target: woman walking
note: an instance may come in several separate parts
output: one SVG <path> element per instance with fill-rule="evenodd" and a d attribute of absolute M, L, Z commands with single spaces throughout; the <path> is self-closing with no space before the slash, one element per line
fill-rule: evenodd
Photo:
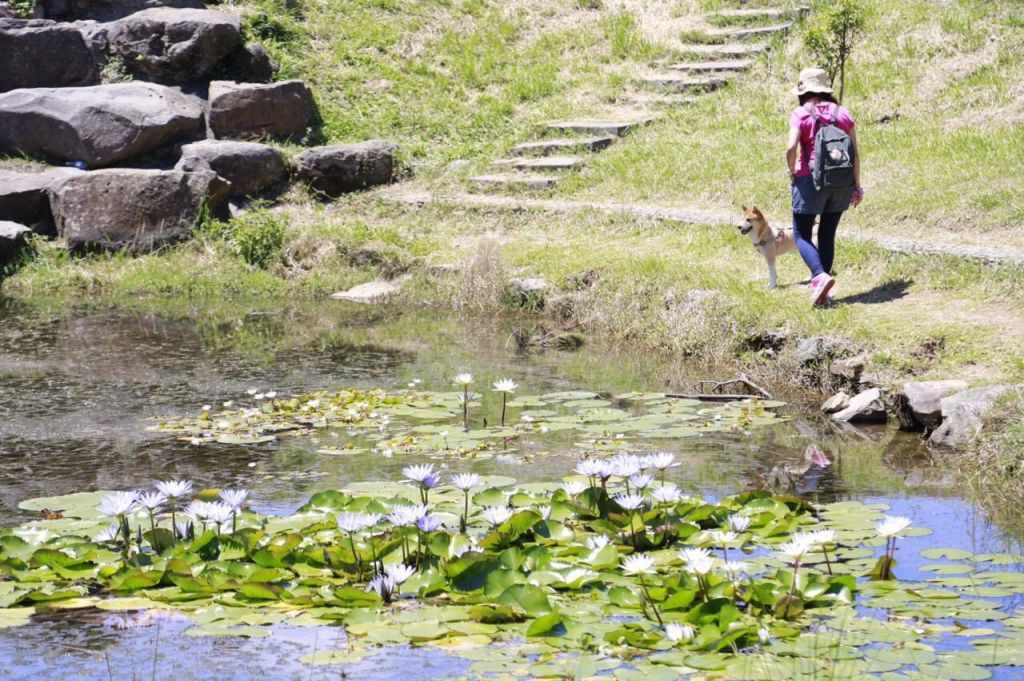
<path fill-rule="evenodd" d="M 794 93 L 799 98 L 799 105 L 790 115 L 790 127 L 786 156 L 791 182 L 794 239 L 802 258 L 811 271 L 811 301 L 814 306 L 821 305 L 832 297 L 835 280 L 832 275 L 835 235 L 843 212 L 851 206 L 857 206 L 863 197 L 860 181 L 860 150 L 856 140 L 855 123 L 849 112 L 837 103 L 827 73 L 818 67 L 801 71 Z M 852 146 L 853 183 L 845 186 L 824 186 L 816 188 L 812 171 L 815 165 L 815 137 L 819 129 L 832 124 L 848 135 Z M 820 216 L 817 238 L 817 248 L 811 241 L 816 216 Z"/>

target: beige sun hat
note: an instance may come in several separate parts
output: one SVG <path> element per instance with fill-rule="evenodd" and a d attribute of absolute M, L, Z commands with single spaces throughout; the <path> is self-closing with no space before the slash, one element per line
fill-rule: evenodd
<path fill-rule="evenodd" d="M 808 68 L 801 71 L 799 77 L 797 84 L 792 92 L 795 96 L 799 96 L 809 92 L 814 93 L 833 94 L 833 90 L 830 83 L 830 79 L 826 71 L 820 68 Z"/>

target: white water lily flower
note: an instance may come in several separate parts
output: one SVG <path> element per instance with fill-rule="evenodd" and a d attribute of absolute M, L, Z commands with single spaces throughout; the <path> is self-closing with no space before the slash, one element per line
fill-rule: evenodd
<path fill-rule="evenodd" d="M 137 494 L 137 501 L 138 505 L 150 511 L 152 511 L 163 505 L 168 499 L 167 495 L 161 492 L 147 492 L 149 493 Z"/>
<path fill-rule="evenodd" d="M 675 455 L 669 452 L 659 452 L 648 455 L 646 458 L 647 465 L 658 470 L 665 470 L 671 467 L 678 466 L 675 462 Z"/>
<path fill-rule="evenodd" d="M 492 390 L 501 393 L 512 393 L 519 387 L 512 379 L 504 379 L 496 382 L 492 385 Z"/>
<path fill-rule="evenodd" d="M 195 521 L 205 521 L 207 518 L 207 507 L 210 503 L 200 500 L 193 500 L 182 510 L 182 515 Z"/>
<path fill-rule="evenodd" d="M 234 512 L 233 508 L 222 502 L 213 502 L 207 504 L 205 511 L 207 520 L 219 525 L 230 521 Z"/>
<path fill-rule="evenodd" d="M 737 533 L 742 533 L 748 528 L 751 522 L 750 518 L 746 516 L 732 515 L 728 519 L 728 525 L 731 530 Z"/>
<path fill-rule="evenodd" d="M 391 564 L 384 567 L 385 574 L 391 578 L 396 585 L 401 585 L 411 577 L 416 572 L 415 568 L 400 563 L 398 564 Z"/>
<path fill-rule="evenodd" d="M 99 543 L 111 543 L 117 541 L 120 537 L 121 526 L 117 521 L 109 525 L 99 533 L 93 536 L 93 541 Z"/>
<path fill-rule="evenodd" d="M 500 525 L 509 519 L 513 514 L 512 510 L 506 507 L 500 507 L 488 506 L 483 509 L 482 514 L 485 519 L 493 526 L 497 526 Z"/>
<path fill-rule="evenodd" d="M 187 496 L 192 493 L 193 483 L 187 480 L 171 480 L 167 481 L 159 481 L 155 483 L 156 489 L 171 499 L 179 499 Z"/>
<path fill-rule="evenodd" d="M 368 529 L 373 528 L 379 524 L 384 517 L 384 514 L 374 513 L 364 513 L 363 515 L 367 530 Z"/>
<path fill-rule="evenodd" d="M 696 637 L 696 631 L 694 627 L 688 624 L 684 624 L 671 622 L 665 625 L 666 637 L 673 642 L 690 642 Z"/>
<path fill-rule="evenodd" d="M 366 587 L 366 591 L 371 591 L 375 592 L 386 602 L 390 602 L 392 596 L 398 586 L 392 576 L 385 574 L 372 578 Z"/>
<path fill-rule="evenodd" d="M 458 385 L 465 386 L 463 387 L 470 385 L 473 381 L 473 377 L 471 373 L 460 373 L 453 378 L 453 382 Z"/>
<path fill-rule="evenodd" d="M 473 473 L 464 473 L 452 476 L 451 481 L 454 487 L 460 490 L 467 491 L 478 485 L 480 481 L 480 475 Z"/>
<path fill-rule="evenodd" d="M 711 530 L 708 535 L 712 542 L 717 545 L 725 545 L 734 542 L 738 537 L 737 533 L 731 531 Z"/>
<path fill-rule="evenodd" d="M 219 497 L 223 502 L 236 511 L 240 510 L 248 497 L 249 491 L 244 489 L 225 489 L 220 492 Z"/>
<path fill-rule="evenodd" d="M 875 529 L 880 536 L 888 538 L 896 536 L 911 525 L 911 521 L 909 518 L 897 516 L 885 516 L 883 520 L 875 525 Z"/>
<path fill-rule="evenodd" d="M 762 645 L 768 645 L 771 640 L 771 634 L 770 630 L 766 627 L 761 627 L 757 633 L 759 641 Z"/>
<path fill-rule="evenodd" d="M 206 412 L 211 410 L 212 408 L 212 406 L 208 404 L 202 406 L 202 411 Z"/>
<path fill-rule="evenodd" d="M 347 533 L 353 533 L 360 532 L 368 527 L 366 514 L 355 512 L 345 512 L 337 515 L 337 524 L 340 529 Z"/>
<path fill-rule="evenodd" d="M 678 502 L 681 497 L 681 491 L 675 484 L 669 484 L 649 491 L 650 496 L 660 503 L 669 504 Z"/>
<path fill-rule="evenodd" d="M 233 406 L 233 400 L 227 400 L 222 403 L 222 407 L 229 408 Z"/>
<path fill-rule="evenodd" d="M 611 462 L 614 467 L 614 475 L 625 478 L 635 475 L 641 471 L 643 463 L 641 459 L 635 455 L 629 454 L 619 454 L 611 458 Z"/>
<path fill-rule="evenodd" d="M 415 524 L 420 517 L 428 514 L 428 508 L 424 505 L 418 505 L 406 506 L 394 506 L 392 512 L 387 515 L 387 519 L 393 524 L 397 526 L 403 526 Z"/>
<path fill-rule="evenodd" d="M 714 568 L 715 560 L 706 549 L 696 548 L 688 548 L 680 551 L 679 556 L 685 563 L 688 570 L 698 575 L 706 575 Z"/>
<path fill-rule="evenodd" d="M 425 464 L 421 465 L 416 465 L 408 466 L 402 469 L 402 473 L 408 480 L 419 483 L 423 483 L 434 475 L 433 464 Z"/>
<path fill-rule="evenodd" d="M 781 556 L 792 562 L 797 562 L 801 561 L 806 553 L 811 549 L 815 542 L 809 534 L 803 533 L 799 533 L 792 536 L 790 540 L 778 546 L 777 548 Z"/>
<path fill-rule="evenodd" d="M 655 574 L 653 558 L 647 554 L 635 554 L 625 558 L 621 566 L 624 574 L 630 575 Z"/>
<path fill-rule="evenodd" d="M 646 473 L 640 473 L 630 476 L 629 481 L 637 490 L 642 490 L 648 487 L 654 480 L 654 476 Z"/>
<path fill-rule="evenodd" d="M 106 495 L 101 498 L 98 508 L 99 512 L 105 516 L 111 517 L 123 515 L 129 513 L 137 502 L 137 494 L 132 491 L 119 491 Z"/>
<path fill-rule="evenodd" d="M 441 517 L 436 515 L 424 515 L 417 519 L 416 524 L 420 530 L 426 533 L 434 532 L 442 527 L 443 521 Z"/>
<path fill-rule="evenodd" d="M 587 459 L 578 463 L 575 468 L 575 472 L 586 477 L 598 477 L 598 474 L 602 466 L 602 462 L 594 459 Z"/>
<path fill-rule="evenodd" d="M 274 391 L 270 391 L 264 394 L 267 399 L 272 399 L 276 397 L 278 392 Z"/>
<path fill-rule="evenodd" d="M 590 549 L 595 551 L 603 548 L 608 545 L 610 541 L 607 536 L 598 534 L 589 536 L 586 539 L 586 546 Z"/>
<path fill-rule="evenodd" d="M 539 513 L 542 519 L 546 520 L 550 519 L 552 511 L 552 507 L 549 505 L 540 505 L 542 506 L 537 506 L 535 510 Z"/>
<path fill-rule="evenodd" d="M 808 533 L 815 544 L 823 545 L 835 543 L 837 535 L 834 529 L 821 529 Z"/>
<path fill-rule="evenodd" d="M 257 393 L 257 389 L 255 388 L 251 388 L 246 390 L 247 394 L 251 395 L 255 395 Z"/>
<path fill-rule="evenodd" d="M 613 497 L 613 500 L 621 507 L 627 510 L 635 510 L 643 506 L 644 500 L 643 494 L 633 494 L 618 494 Z"/>
<path fill-rule="evenodd" d="M 588 489 L 590 487 L 586 482 L 577 480 L 570 480 L 563 483 L 561 487 L 569 496 L 574 497 Z"/>

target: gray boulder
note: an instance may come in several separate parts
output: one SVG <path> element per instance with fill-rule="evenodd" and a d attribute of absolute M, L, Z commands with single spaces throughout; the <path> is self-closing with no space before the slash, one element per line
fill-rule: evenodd
<path fill-rule="evenodd" d="M 58 25 L 51 21 L 0 19 L 0 92 L 21 88 L 86 86 L 99 83 L 99 67 L 81 32 L 70 26 Z"/>
<path fill-rule="evenodd" d="M 266 84 L 241 83 L 229 81 L 215 81 L 210 83 L 208 120 L 210 129 L 217 138 L 249 138 L 269 135 L 297 139 L 303 138 L 311 123 L 314 109 L 312 95 L 303 82 L 295 80 Z"/>
<path fill-rule="evenodd" d="M 840 422 L 861 423 L 884 423 L 887 418 L 886 410 L 881 401 L 881 394 L 879 390 L 873 388 L 860 393 L 849 399 L 849 406 L 831 415 L 832 420 Z"/>
<path fill-rule="evenodd" d="M 896 412 L 902 429 L 910 430 L 933 429 L 941 423 L 942 417 L 941 400 L 953 394 L 966 390 L 968 386 L 966 382 L 958 380 L 940 380 L 941 381 L 907 382 L 896 396 Z"/>
<path fill-rule="evenodd" d="M 192 172 L 205 169 L 213 171 L 231 184 L 230 197 L 249 196 L 287 179 L 287 166 L 278 151 L 268 145 L 252 142 L 212 140 L 203 140 L 183 147 L 175 169 L 186 172 Z"/>
<path fill-rule="evenodd" d="M 59 233 L 66 239 L 69 250 L 128 250 L 134 252 L 148 252 L 186 237 L 199 219 L 205 205 L 220 203 L 223 199 L 224 187 L 215 173 L 207 170 L 191 173 L 172 171 L 133 169 L 107 169 L 83 174 L 64 181 L 52 190 L 52 206 Z"/>
<path fill-rule="evenodd" d="M 850 406 L 850 398 L 848 394 L 844 392 L 839 392 L 826 400 L 821 406 L 821 411 L 826 414 L 834 414 L 842 411 L 846 409 Z"/>
<path fill-rule="evenodd" d="M 164 83 L 183 83 L 203 81 L 225 57 L 243 46 L 240 19 L 236 16 L 219 10 L 154 8 L 141 11 L 118 20 L 110 28 L 108 34 L 110 55 L 121 58 L 129 69 L 138 77 Z"/>
<path fill-rule="evenodd" d="M 48 236 L 57 236 L 50 204 L 50 188 L 70 177 L 84 172 L 70 168 L 52 168 L 42 172 L 6 170 L 0 171 L 0 220 L 10 221 L 29 226 L 34 232 Z"/>
<path fill-rule="evenodd" d="M 307 185 L 314 192 L 331 197 L 372 186 L 390 183 L 394 174 L 394 154 L 397 148 L 394 144 L 375 140 L 360 143 L 317 147 L 307 150 L 294 159 L 295 173 L 297 180 Z"/>
<path fill-rule="evenodd" d="M 92 20 L 103 22 L 111 22 L 146 9 L 159 7 L 178 8 L 200 8 L 204 6 L 202 0 L 36 0 L 41 4 L 45 18 L 61 21 Z"/>
<path fill-rule="evenodd" d="M 928 440 L 930 444 L 941 447 L 958 448 L 969 444 L 983 426 L 985 417 L 992 409 L 999 398 L 1014 389 L 1010 386 L 998 385 L 968 390 L 943 398 L 941 402 L 942 422 L 932 433 Z"/>
<path fill-rule="evenodd" d="M 156 84 L 134 82 L 76 88 L 46 88 L 24 89 L 0 94 L 0 153 L 24 154 L 61 161 L 81 160 L 90 166 L 105 166 L 136 157 L 158 148 L 197 135 L 202 125 L 202 108 L 199 100 L 174 89 Z"/>
<path fill-rule="evenodd" d="M 16 260 L 19 254 L 26 244 L 26 240 L 31 231 L 28 227 L 17 223 L 6 221 L 0 221 L 0 280 L 7 266 Z"/>
<path fill-rule="evenodd" d="M 805 366 L 810 365 L 829 363 L 838 357 L 849 354 L 850 350 L 846 343 L 825 337 L 811 337 L 798 340 L 796 351 L 797 360 Z"/>

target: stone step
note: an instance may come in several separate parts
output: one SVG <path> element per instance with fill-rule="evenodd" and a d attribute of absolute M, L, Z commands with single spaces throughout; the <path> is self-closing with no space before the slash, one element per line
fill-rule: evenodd
<path fill-rule="evenodd" d="M 721 39 L 742 41 L 757 37 L 763 38 L 785 33 L 789 31 L 792 27 L 792 22 L 782 22 L 782 23 L 760 26 L 737 28 L 731 28 L 711 29 L 706 32 L 708 36 L 717 39 Z"/>
<path fill-rule="evenodd" d="M 642 83 L 649 88 L 684 93 L 704 93 L 714 91 L 726 86 L 729 82 L 724 78 L 692 78 L 686 75 L 668 74 L 661 74 L 642 79 Z"/>
<path fill-rule="evenodd" d="M 637 93 L 630 96 L 630 102 L 640 107 L 646 108 L 661 107 L 674 107 L 690 105 L 698 101 L 699 97 L 674 93 L 665 92 L 663 93 Z"/>
<path fill-rule="evenodd" d="M 603 135 L 576 139 L 562 138 L 517 144 L 512 150 L 512 154 L 520 156 L 535 156 L 562 155 L 567 153 L 598 152 L 603 150 L 613 143 L 616 137 L 611 135 Z"/>
<path fill-rule="evenodd" d="M 697 55 L 711 59 L 723 59 L 754 56 L 766 52 L 770 47 L 765 43 L 727 43 L 725 44 L 686 44 L 679 47 L 680 52 Z"/>
<path fill-rule="evenodd" d="M 554 131 L 571 132 L 595 135 L 613 135 L 617 137 L 621 137 L 644 125 L 649 123 L 655 118 L 651 117 L 634 117 L 626 119 L 582 119 L 552 122 L 547 124 L 547 128 Z"/>
<path fill-rule="evenodd" d="M 753 60 L 747 59 L 740 59 L 736 60 L 719 60 L 707 61 L 685 62 L 668 65 L 664 68 L 675 71 L 682 71 L 690 73 L 722 73 L 729 72 L 736 73 L 748 70 L 753 65 Z"/>
<path fill-rule="evenodd" d="M 510 158 L 493 161 L 492 165 L 512 168 L 520 170 L 540 170 L 545 171 L 568 170 L 577 169 L 586 163 L 582 157 L 563 155 L 559 156 L 553 155 L 537 158 Z"/>
<path fill-rule="evenodd" d="M 709 22 L 723 24 L 728 23 L 733 24 L 743 22 L 770 21 L 777 21 L 801 16 L 809 12 L 809 7 L 805 6 L 790 7 L 735 8 L 718 10 L 707 15 Z"/>
<path fill-rule="evenodd" d="M 518 189 L 537 190 L 552 189 L 557 183 L 559 178 L 547 175 L 506 173 L 508 174 L 493 174 L 471 177 L 469 181 L 479 188 L 486 189 Z"/>

